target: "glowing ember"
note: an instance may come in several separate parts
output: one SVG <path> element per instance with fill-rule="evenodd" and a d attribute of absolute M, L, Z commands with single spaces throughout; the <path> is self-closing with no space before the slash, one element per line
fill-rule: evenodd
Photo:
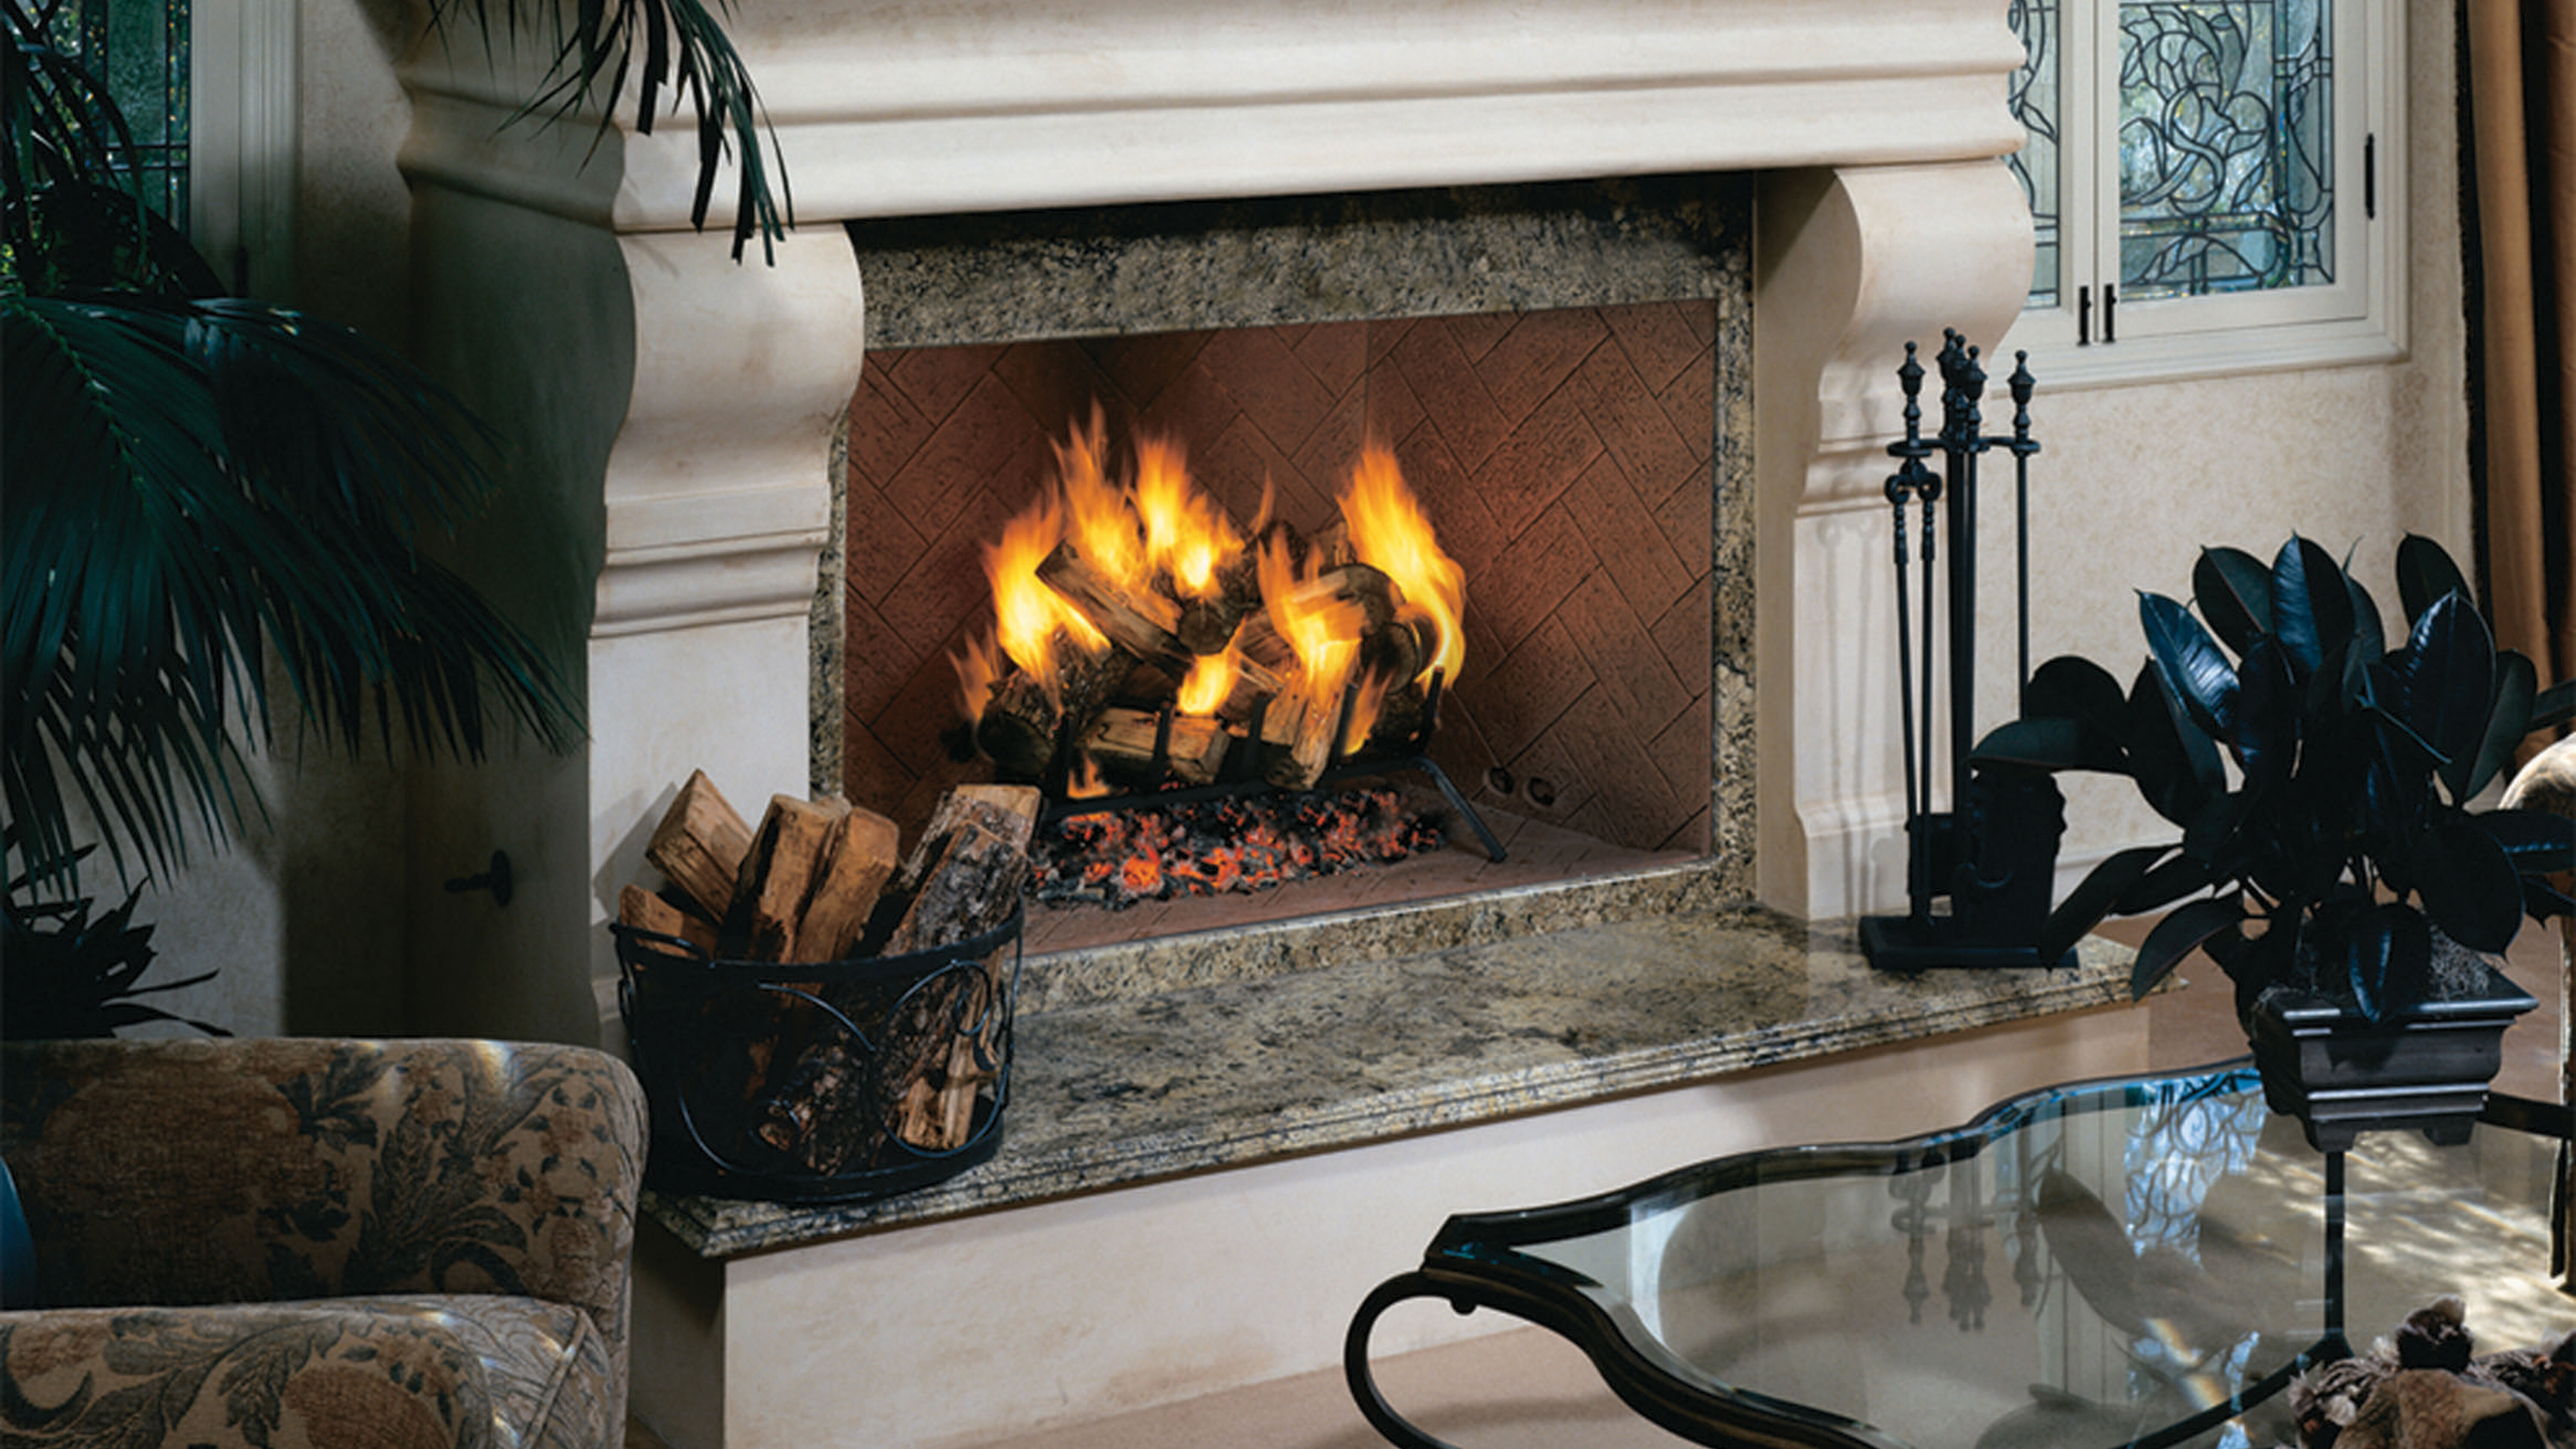
<path fill-rule="evenodd" d="M 1044 901 L 1088 901 L 1116 909 L 1147 900 L 1262 889 L 1441 848 L 1445 837 L 1437 818 L 1409 807 L 1394 789 L 1372 788 L 1329 794 L 1243 798 L 1101 813 L 1068 819 L 1042 834 L 1034 849 L 1034 895 Z"/>

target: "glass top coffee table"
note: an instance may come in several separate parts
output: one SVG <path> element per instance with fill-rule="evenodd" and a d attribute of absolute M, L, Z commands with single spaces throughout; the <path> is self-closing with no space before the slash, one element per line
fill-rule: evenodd
<path fill-rule="evenodd" d="M 1369 1374 L 1369 1334 L 1388 1307 L 1417 1297 L 1500 1311 L 1552 1329 L 1581 1346 L 1619 1397 L 1645 1417 L 1697 1443 L 1916 1449 L 2082 1449 L 2259 1446 L 2295 1442 L 2282 1390 L 2301 1369 L 2366 1344 L 2442 1294 L 2460 1295 L 2479 1351 L 2540 1346 L 2576 1325 L 2576 1301 L 2552 1287 L 2550 1212 L 2565 1109 L 2496 1095 L 2466 1144 L 2443 1147 L 2412 1133 L 2368 1133 L 2347 1154 L 2316 1153 L 2294 1119 L 2271 1114 L 2250 1064 L 2064 1087 L 2016 1099 L 1955 1130 L 1898 1143 L 1796 1147 L 1705 1162 L 1602 1197 L 1529 1210 L 1456 1216 L 1442 1227 L 1417 1270 L 1387 1281 L 1360 1306 L 1346 1342 L 1346 1373 L 1364 1416 L 1394 1445 L 1441 1449 L 1383 1399 Z"/>

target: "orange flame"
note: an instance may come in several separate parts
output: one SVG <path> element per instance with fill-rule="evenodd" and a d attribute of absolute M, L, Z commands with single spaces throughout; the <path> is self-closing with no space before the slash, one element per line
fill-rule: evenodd
<path fill-rule="evenodd" d="M 1272 624 L 1297 661 L 1302 675 L 1296 690 L 1307 700 L 1335 708 L 1357 658 L 1365 616 L 1359 607 L 1338 598 L 1307 599 L 1301 586 L 1314 580 L 1313 560 L 1302 572 L 1291 557 L 1284 540 L 1274 538 L 1265 542 L 1257 557 L 1258 576 L 1265 607 Z"/>
<path fill-rule="evenodd" d="M 1003 675 L 997 642 L 987 635 L 982 637 L 971 637 L 965 642 L 963 654 L 952 656 L 951 662 L 957 674 L 966 721 L 971 725 L 981 721 L 993 687 Z"/>
<path fill-rule="evenodd" d="M 1235 646 L 1230 645 L 1218 654 L 1197 657 L 1176 692 L 1175 706 L 1179 714 L 1187 716 L 1211 716 L 1233 692 L 1240 669 L 1241 653 Z"/>
<path fill-rule="evenodd" d="M 1108 639 L 1074 606 L 1037 578 L 1037 568 L 1063 538 L 1062 510 L 1051 499 L 1007 522 L 1000 539 L 986 551 L 986 565 L 993 589 L 996 612 L 996 640 L 1002 653 L 1051 692 L 1060 687 L 1052 641 L 1060 632 L 1086 653 L 1096 655 L 1108 647 Z"/>
<path fill-rule="evenodd" d="M 1135 510 L 1144 525 L 1143 565 L 1168 577 L 1179 598 L 1206 598 L 1215 591 L 1218 571 L 1241 551 L 1241 541 L 1217 505 L 1194 490 L 1178 445 L 1154 438 L 1140 438 L 1136 445 L 1136 475 L 1133 492 Z"/>
<path fill-rule="evenodd" d="M 1427 682 L 1432 669 L 1441 669 L 1448 685 L 1455 687 L 1464 658 L 1462 619 L 1465 570 L 1439 547 L 1434 530 L 1405 481 L 1391 451 L 1374 441 L 1366 445 L 1339 502 L 1357 557 L 1389 576 L 1401 595 L 1398 618 L 1429 620 L 1438 638 L 1416 679 Z"/>
<path fill-rule="evenodd" d="M 1110 794 L 1110 787 L 1101 775 L 1096 762 L 1088 754 L 1080 757 L 1067 783 L 1066 796 L 1072 799 L 1098 798 Z"/>
<path fill-rule="evenodd" d="M 1059 467 L 1056 496 L 1062 500 L 1067 521 L 1066 530 L 1085 563 L 1105 578 L 1129 586 L 1143 578 L 1146 560 L 1137 516 L 1123 491 L 1110 482 L 1106 473 L 1104 425 L 1096 409 L 1089 429 L 1076 427 L 1067 443 L 1055 447 Z"/>

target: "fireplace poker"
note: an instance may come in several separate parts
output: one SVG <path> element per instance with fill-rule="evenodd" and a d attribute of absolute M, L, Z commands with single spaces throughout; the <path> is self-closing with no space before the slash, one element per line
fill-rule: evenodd
<path fill-rule="evenodd" d="M 2021 706 L 2031 675 L 2030 650 L 2029 489 L 2031 458 L 2041 447 L 2032 437 L 2029 405 L 2035 390 L 2035 380 L 2028 368 L 2026 350 L 2015 353 L 2016 366 L 2007 383 L 2015 405 L 2012 436 L 2007 446 L 2015 458 L 2018 667 L 2016 706 Z"/>

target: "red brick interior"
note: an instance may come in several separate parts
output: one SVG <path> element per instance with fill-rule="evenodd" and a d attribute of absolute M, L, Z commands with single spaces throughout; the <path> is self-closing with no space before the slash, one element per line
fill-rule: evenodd
<path fill-rule="evenodd" d="M 1201 486 L 1247 523 L 1271 479 L 1280 515 L 1311 531 L 1335 518 L 1333 497 L 1364 436 L 1388 440 L 1447 548 L 1468 572 L 1468 663 L 1445 709 L 1434 755 L 1478 808 L 1636 851 L 1706 853 L 1710 831 L 1711 517 L 1714 303 L 1679 303 L 873 352 L 851 405 L 844 785 L 851 798 L 916 823 L 942 788 L 982 772 L 953 758 L 941 738 L 961 719 L 951 655 L 989 623 L 981 551 L 1052 478 L 1052 443 L 1099 404 L 1115 451 L 1140 428 L 1179 441 Z"/>

